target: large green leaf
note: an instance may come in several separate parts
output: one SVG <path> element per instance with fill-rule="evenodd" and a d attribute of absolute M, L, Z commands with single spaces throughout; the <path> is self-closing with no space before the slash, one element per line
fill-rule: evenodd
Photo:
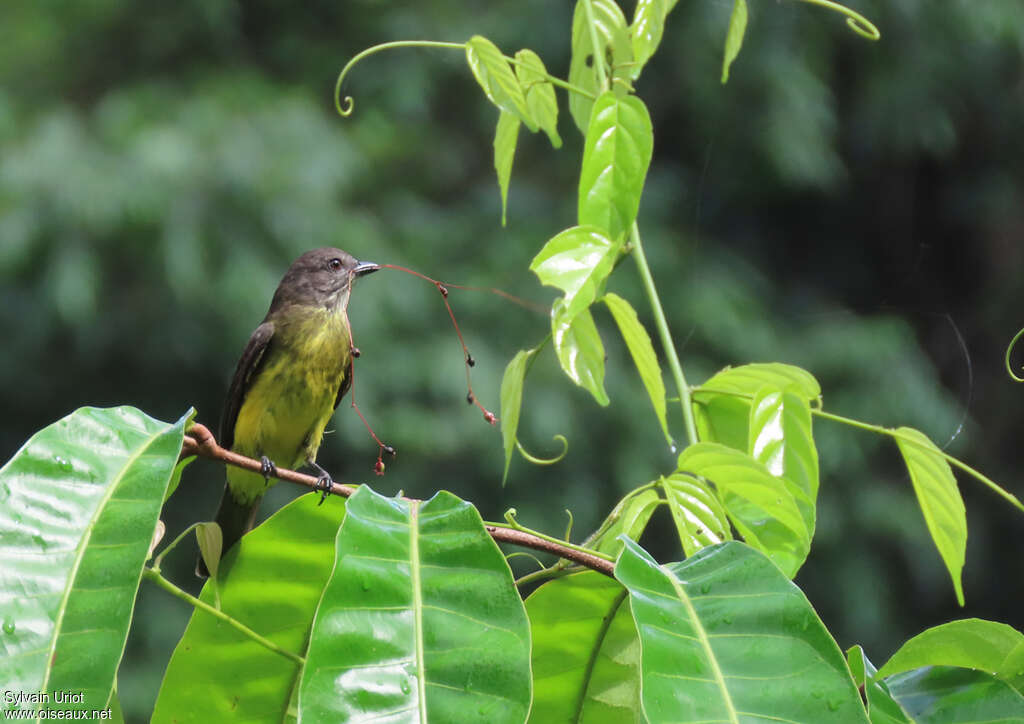
<path fill-rule="evenodd" d="M 748 19 L 748 9 L 746 0 L 735 0 L 730 18 L 725 45 L 721 78 L 722 85 L 728 82 L 730 67 L 738 55 L 741 49 Z"/>
<path fill-rule="evenodd" d="M 552 309 L 552 336 L 556 354 L 565 373 L 577 384 L 590 391 L 600 405 L 606 406 L 610 403 L 604 387 L 604 350 L 590 311 L 586 309 L 573 316 L 568 315 L 566 306 L 563 300 L 557 300 Z"/>
<path fill-rule="evenodd" d="M 937 447 L 921 432 L 911 428 L 901 427 L 896 430 L 896 441 L 905 462 L 920 506 L 930 533 L 950 573 L 958 602 L 963 607 L 962 570 L 965 562 L 967 531 L 965 507 L 950 467 Z"/>
<path fill-rule="evenodd" d="M 668 431 L 667 419 L 667 408 L 665 387 L 660 366 L 650 337 L 629 302 L 614 293 L 609 292 L 602 297 L 618 326 L 654 408 L 655 413 L 667 442 L 670 446 L 675 445 Z"/>
<path fill-rule="evenodd" d="M 552 145 L 556 149 L 561 147 L 562 141 L 557 131 L 558 109 L 557 101 L 553 85 L 547 79 L 547 71 L 540 57 L 530 49 L 523 49 L 516 53 L 515 58 L 518 62 L 514 69 L 524 94 L 529 112 L 540 128 L 547 134 Z"/>
<path fill-rule="evenodd" d="M 819 400 L 821 392 L 820 387 L 812 375 L 801 368 L 781 363 L 756 363 L 735 367 L 726 367 L 693 391 L 694 410 L 699 436 L 702 441 L 722 443 L 741 451 L 749 450 L 749 433 L 750 404 L 754 395 L 764 387 L 780 390 L 789 389 L 812 404 Z"/>
<path fill-rule="evenodd" d="M 640 704 L 640 645 L 627 602 L 626 590 L 613 579 L 588 570 L 546 583 L 531 594 L 526 601 L 533 640 L 532 664 L 534 679 L 534 699 L 530 717 L 530 723 L 573 722 L 580 724 L 641 724 L 645 723 Z"/>
<path fill-rule="evenodd" d="M 632 61 L 632 48 L 625 17 L 615 0 L 578 0 L 575 7 L 572 26 L 569 83 L 582 89 L 596 97 L 605 89 L 600 86 L 598 64 L 603 64 L 604 75 L 608 79 L 617 78 L 628 79 Z M 593 99 L 572 91 L 569 95 L 570 112 L 578 128 L 586 134 L 590 122 Z M 598 47 L 595 53 L 595 39 Z"/>
<path fill-rule="evenodd" d="M 578 220 L 579 224 L 596 226 L 614 240 L 622 240 L 636 218 L 643 188 L 653 149 L 653 132 L 650 118 L 644 103 L 635 96 L 620 97 L 610 90 L 599 96 L 593 107 L 586 136 L 578 194 Z"/>
<path fill-rule="evenodd" d="M 502 226 L 506 225 L 507 199 L 508 190 L 520 125 L 520 119 L 512 113 L 502 110 L 497 123 L 493 145 L 494 149 L 494 164 L 498 180 L 502 204 Z"/>
<path fill-rule="evenodd" d="M 221 610 L 286 650 L 302 656 L 307 646 L 313 615 L 333 566 L 335 538 L 345 512 L 345 500 L 332 497 L 319 506 L 319 495 L 309 493 L 294 500 L 248 534 L 223 558 L 219 575 Z M 284 722 L 294 693 L 299 667 L 291 661 L 267 649 L 202 610 L 195 611 L 173 654 L 160 689 L 152 722 L 174 724 L 240 721 Z M 214 605 L 213 587 L 208 581 L 199 598 Z M 294 721 L 294 710 L 287 719 Z"/>
<path fill-rule="evenodd" d="M 705 481 L 690 475 L 676 473 L 661 480 L 661 486 L 663 490 L 685 554 L 689 556 L 706 546 L 733 539 L 726 513 L 721 503 Z"/>
<path fill-rule="evenodd" d="M 764 556 L 736 541 L 707 547 L 685 561 L 661 566 L 634 542 L 628 539 L 615 567 L 615 576 L 629 589 L 631 610 L 641 642 L 644 712 L 649 722 L 813 722 L 817 724 L 868 724 L 863 705 L 840 650 L 802 593 Z"/>
<path fill-rule="evenodd" d="M 300 721 L 488 722 L 525 722 L 531 701 L 530 638 L 526 614 L 506 562 L 473 506 L 442 490 L 427 502 L 382 497 L 364 485 L 349 499 L 347 516 L 338 535 L 336 565 L 318 608 L 299 691 Z"/>
<path fill-rule="evenodd" d="M 637 491 L 632 491 L 620 501 L 609 515 L 605 525 L 595 540 L 584 545 L 594 547 L 601 552 L 613 557 L 618 555 L 622 547 L 622 542 L 619 536 L 625 534 L 635 541 L 639 539 L 657 507 L 666 502 L 653 487 L 645 487 Z"/>
<path fill-rule="evenodd" d="M 491 40 L 479 35 L 474 35 L 466 44 L 466 58 L 472 73 L 490 101 L 500 109 L 517 117 L 526 124 L 529 129 L 535 132 L 538 127 L 529 110 L 523 90 L 516 75 L 498 47 Z"/>
<path fill-rule="evenodd" d="M 633 49 L 634 63 L 631 69 L 631 76 L 634 80 L 639 76 L 644 66 L 656 50 L 662 38 L 666 17 L 671 8 L 675 4 L 674 0 L 638 0 L 634 14 L 634 18 L 629 30 Z"/>
<path fill-rule="evenodd" d="M 784 391 L 765 386 L 755 394 L 751 403 L 749 431 L 751 457 L 764 465 L 771 474 L 782 477 L 796 485 L 804 494 L 796 498 L 809 533 L 813 538 L 816 516 L 815 503 L 819 485 L 818 455 L 812 436 L 812 415 L 807 399 L 788 388 Z"/>
<path fill-rule="evenodd" d="M 928 629 L 907 641 L 878 672 L 879 676 L 884 677 L 921 667 L 941 665 L 980 669 L 1002 679 L 1024 693 L 1024 670 L 1020 670 L 1011 660 L 1011 656 L 1024 644 L 1024 635 L 1009 625 L 973 618 L 948 623 Z"/>
<path fill-rule="evenodd" d="M 772 475 L 764 466 L 748 455 L 716 443 L 698 443 L 685 449 L 678 458 L 678 472 L 701 477 L 713 483 L 729 517 L 746 542 L 766 554 L 790 577 L 796 574 L 809 552 L 810 533 L 798 502 L 803 494 L 796 485 L 782 477 Z"/>
<path fill-rule="evenodd" d="M 885 681 L 893 697 L 908 714 L 914 724 L 1019 724 L 1024 721 L 1024 696 L 1003 681 L 983 671 L 955 667 L 938 666 L 921 668 L 888 677 Z"/>
<path fill-rule="evenodd" d="M 500 391 L 501 417 L 501 429 L 503 441 L 505 459 L 502 483 L 507 479 L 510 463 L 517 438 L 517 432 L 521 409 L 522 394 L 525 374 L 529 360 L 536 350 L 519 350 L 506 367 L 502 379 Z"/>
<path fill-rule="evenodd" d="M 5 691 L 30 693 L 66 690 L 84 695 L 79 703 L 46 706 L 53 709 L 107 709 L 126 639 L 138 586 L 168 484 L 177 465 L 188 414 L 174 424 L 162 423 L 129 406 L 107 409 L 81 408 L 35 434 L 0 470 L 0 652 L 0 681 Z M 4 710 L 35 709 L 35 705 L 4 702 Z"/>
<path fill-rule="evenodd" d="M 847 652 L 847 658 L 855 684 L 865 693 L 868 714 L 871 724 L 913 724 L 891 694 L 883 681 L 873 680 L 877 671 L 865 654 L 860 646 L 853 646 Z"/>
<path fill-rule="evenodd" d="M 612 270 L 621 244 L 614 242 L 595 226 L 576 226 L 562 231 L 547 242 L 530 263 L 530 268 L 544 284 L 564 291 L 564 314 L 570 320 L 594 302 L 599 290 Z"/>

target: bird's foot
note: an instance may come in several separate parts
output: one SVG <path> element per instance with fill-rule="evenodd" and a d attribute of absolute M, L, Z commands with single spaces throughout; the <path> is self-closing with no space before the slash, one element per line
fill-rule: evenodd
<path fill-rule="evenodd" d="M 333 480 L 329 473 L 315 462 L 309 462 L 310 467 L 314 468 L 318 474 L 317 482 L 314 490 L 321 492 L 321 498 L 317 506 L 322 505 L 331 492 Z"/>
<path fill-rule="evenodd" d="M 277 477 L 278 473 L 276 465 L 266 456 L 264 455 L 260 457 L 261 463 L 261 474 L 264 478 L 266 483 L 269 484 L 269 479 L 272 477 Z"/>

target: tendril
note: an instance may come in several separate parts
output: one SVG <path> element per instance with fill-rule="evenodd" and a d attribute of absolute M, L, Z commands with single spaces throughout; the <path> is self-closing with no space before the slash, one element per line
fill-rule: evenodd
<path fill-rule="evenodd" d="M 528 461 L 537 465 L 552 465 L 561 461 L 567 454 L 569 447 L 566 437 L 558 433 L 552 438 L 562 444 L 562 451 L 556 456 L 552 458 L 541 458 L 533 455 L 526 451 L 518 440 L 516 440 L 516 446 L 521 455 Z"/>
<path fill-rule="evenodd" d="M 1005 364 L 1007 372 L 1014 381 L 1024 383 L 1024 377 L 1018 376 L 1013 370 L 1010 359 L 1012 351 L 1018 341 L 1024 334 L 1024 327 L 1021 330 L 1017 332 L 1008 345 L 1005 356 Z"/>
<path fill-rule="evenodd" d="M 801 0 L 804 2 L 828 8 L 846 16 L 846 22 L 853 32 L 867 39 L 875 41 L 879 40 L 881 36 L 880 32 L 874 24 L 862 15 L 851 9 L 837 2 L 830 0 Z"/>

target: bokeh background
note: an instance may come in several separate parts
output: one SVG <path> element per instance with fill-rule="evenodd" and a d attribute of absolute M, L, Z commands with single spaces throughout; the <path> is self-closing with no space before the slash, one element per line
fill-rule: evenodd
<path fill-rule="evenodd" d="M 497 111 L 485 102 L 457 50 L 400 50 L 374 56 L 355 69 L 345 90 L 357 99 L 353 118 L 335 116 L 331 93 L 339 67 L 367 45 L 398 39 L 462 40 L 483 33 L 509 53 L 524 45 L 540 53 L 552 73 L 567 73 L 571 2 L 309 2 L 205 0 L 155 3 L 8 0 L 0 6 L 0 382 L 0 459 L 7 459 L 36 430 L 82 405 L 131 404 L 168 421 L 194 406 L 200 420 L 214 426 L 235 361 L 289 261 L 307 248 L 338 244 L 359 258 L 405 265 L 454 283 L 502 288 L 544 306 L 554 297 L 526 269 L 544 240 L 573 223 L 581 143 L 561 96 L 563 148 L 555 152 L 543 136 L 521 136 L 504 229 L 490 148 Z M 878 24 L 884 39 L 872 44 L 849 32 L 840 16 L 800 2 L 752 3 L 747 40 L 727 86 L 719 84 L 721 53 L 732 0 L 679 2 L 659 50 L 636 87 L 654 117 L 655 154 L 638 222 L 691 384 L 728 364 L 779 360 L 805 366 L 821 380 L 826 410 L 880 424 L 915 426 L 1019 495 L 1024 392 L 1002 369 L 1005 345 L 1024 321 L 1024 142 L 1024 5 L 1003 0 L 858 0 L 855 6 Z M 578 537 L 593 528 L 624 492 L 671 469 L 672 460 L 612 320 L 598 314 L 607 350 L 610 408 L 603 409 L 561 375 L 548 349 L 528 378 L 520 431 L 526 446 L 539 455 L 558 450 L 551 435 L 567 434 L 570 454 L 558 465 L 540 468 L 517 458 L 503 489 L 500 434 L 467 405 L 460 349 L 436 290 L 411 276 L 384 271 L 361 282 L 350 310 L 361 357 L 354 388 L 363 413 L 400 454 L 380 480 L 371 475 L 376 450 L 353 412 L 343 404 L 319 459 L 338 478 L 423 497 L 442 487 L 474 501 L 489 520 L 515 505 L 524 524 L 560 533 L 571 509 Z M 822 474 L 818 535 L 798 581 L 843 648 L 860 642 L 879 664 L 914 632 L 956 618 L 979 615 L 1024 628 L 1024 518 L 973 480 L 959 475 L 968 510 L 967 607 L 959 609 L 893 445 L 866 433 L 818 421 Z M 455 291 L 450 296 L 476 364 L 472 377 L 479 398 L 496 410 L 500 377 L 510 356 L 544 337 L 546 317 L 487 293 Z M 144 585 L 120 676 L 120 696 L 132 720 L 147 720 L 164 667 L 189 613 L 177 600 Z M 223 472 L 201 460 L 192 465 L 165 513 L 169 536 L 214 512 Z M 610 284 L 650 320 L 632 264 L 623 264 Z M 679 557 L 667 516 L 656 520 L 644 542 L 665 560 Z M 188 546 L 164 567 L 194 590 Z M 267 510 L 297 493 L 279 485 Z"/>

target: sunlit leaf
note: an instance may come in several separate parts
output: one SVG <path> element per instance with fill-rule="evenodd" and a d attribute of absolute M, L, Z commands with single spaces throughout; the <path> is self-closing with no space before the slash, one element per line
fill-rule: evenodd
<path fill-rule="evenodd" d="M 528 362 L 535 350 L 519 350 L 507 365 L 503 375 L 500 391 L 501 416 L 500 421 L 504 450 L 505 459 L 503 477 L 503 485 L 507 478 L 511 459 L 515 446 L 520 415 L 524 378 Z"/>
<path fill-rule="evenodd" d="M 703 477 L 714 485 L 721 501 L 731 521 L 747 543 L 768 555 L 788 576 L 794 576 L 806 558 L 810 545 L 810 534 L 796 498 L 803 494 L 791 481 L 773 475 L 761 464 L 746 454 L 717 443 L 698 443 L 683 450 L 678 459 L 678 472 Z"/>
<path fill-rule="evenodd" d="M 578 0 L 574 11 L 571 41 L 572 51 L 568 82 L 598 97 L 605 89 L 599 85 L 598 63 L 603 63 L 606 79 L 619 78 L 628 79 L 632 58 L 632 47 L 625 17 L 615 0 L 588 0 L 593 16 L 593 27 L 590 22 L 585 1 Z M 570 112 L 578 128 L 586 134 L 590 121 L 593 99 L 572 91 L 569 95 Z M 595 55 L 594 42 L 596 37 L 599 49 Z"/>
<path fill-rule="evenodd" d="M 638 492 L 634 491 L 619 501 L 609 516 L 610 523 L 595 543 L 596 549 L 610 556 L 617 556 L 622 547 L 620 535 L 625 534 L 635 540 L 639 539 L 657 507 L 665 502 L 654 488 L 646 488 Z"/>
<path fill-rule="evenodd" d="M 656 50 L 662 38 L 666 17 L 671 7 L 675 3 L 668 0 L 638 0 L 634 14 L 633 22 L 629 29 L 632 45 L 634 60 L 634 64 L 631 70 L 631 75 L 634 80 L 639 76 L 643 67 Z"/>
<path fill-rule="evenodd" d="M 558 107 L 554 87 L 547 79 L 547 71 L 540 57 L 532 50 L 524 49 L 516 52 L 515 59 L 520 62 L 515 67 L 515 72 L 523 90 L 530 115 L 547 135 L 554 148 L 559 148 L 563 145 L 557 129 Z"/>
<path fill-rule="evenodd" d="M 620 245 L 610 240 L 598 228 L 591 226 L 576 226 L 562 231 L 547 242 L 531 262 L 530 268 L 544 284 L 564 291 L 565 315 L 570 319 L 593 303 L 599 290 L 612 270 Z"/>
<path fill-rule="evenodd" d="M 682 562 L 661 566 L 634 542 L 628 539 L 615 567 L 615 577 L 629 589 L 631 610 L 641 642 L 642 698 L 644 711 L 649 722 L 813 722 L 817 724 L 868 724 L 863 705 L 840 650 L 802 593 L 765 557 L 737 541 L 707 547 Z"/>
<path fill-rule="evenodd" d="M 930 533 L 950 573 L 959 605 L 965 605 L 961 577 L 965 561 L 967 530 L 965 507 L 950 467 L 936 446 L 922 433 L 909 427 L 901 427 L 896 430 L 897 435 L 895 439 L 905 462 L 920 506 Z"/>
<path fill-rule="evenodd" d="M 692 476 L 676 473 L 662 479 L 661 483 L 684 553 L 689 556 L 706 546 L 732 539 L 731 529 L 726 513 L 716 495 L 705 482 Z"/>
<path fill-rule="evenodd" d="M 494 165 L 497 174 L 502 204 L 502 226 L 506 225 L 507 197 L 509 184 L 517 142 L 520 124 L 519 118 L 512 114 L 502 110 L 497 123 L 494 141 Z"/>
<path fill-rule="evenodd" d="M 467 61 L 476 79 L 490 101 L 500 109 L 517 117 L 526 124 L 531 131 L 537 131 L 537 125 L 530 113 L 524 93 L 514 72 L 498 47 L 485 37 L 474 35 L 466 44 L 466 53 Z"/>
<path fill-rule="evenodd" d="M 602 297 L 616 322 L 629 351 L 653 406 L 655 413 L 667 442 L 672 447 L 673 442 L 669 433 L 667 422 L 667 408 L 665 387 L 660 366 L 649 335 L 638 318 L 636 312 L 628 301 L 610 291 Z"/>
<path fill-rule="evenodd" d="M 590 391 L 600 405 L 607 406 L 610 402 L 604 387 L 604 350 L 590 311 L 585 309 L 570 318 L 566 313 L 566 307 L 562 300 L 557 300 L 552 309 L 552 336 L 556 353 L 563 370 L 576 384 Z"/>
<path fill-rule="evenodd" d="M 580 224 L 596 226 L 615 241 L 625 236 L 636 217 L 653 147 L 653 133 L 649 115 L 642 101 L 635 96 L 618 97 L 614 92 L 609 91 L 602 94 L 594 105 L 586 135 L 578 195 L 578 220 Z"/>
<path fill-rule="evenodd" d="M 745 33 L 748 17 L 748 9 L 746 0 L 735 0 L 730 18 L 725 44 L 721 80 L 722 84 L 728 83 L 729 71 L 732 64 L 737 57 L 741 49 Z"/>

